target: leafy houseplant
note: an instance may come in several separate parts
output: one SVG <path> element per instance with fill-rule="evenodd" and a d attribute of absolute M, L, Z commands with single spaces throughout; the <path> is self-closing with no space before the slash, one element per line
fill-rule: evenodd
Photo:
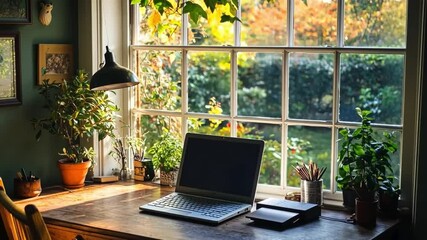
<path fill-rule="evenodd" d="M 43 130 L 55 135 L 62 137 L 66 142 L 66 146 L 59 155 L 66 157 L 60 161 L 60 163 L 85 164 L 89 166 L 93 165 L 94 155 L 94 151 L 92 147 L 87 148 L 80 145 L 80 142 L 93 136 L 96 131 L 98 134 L 98 139 L 101 140 L 108 136 L 114 135 L 116 113 L 119 109 L 108 97 L 104 91 L 94 91 L 90 90 L 90 81 L 86 72 L 79 70 L 74 78 L 58 84 L 49 84 L 46 79 L 41 86 L 39 93 L 44 97 L 49 114 L 47 117 L 39 119 L 33 119 L 32 122 L 36 132 L 36 140 L 40 139 Z M 87 173 L 87 168 L 82 180 L 80 179 L 73 183 L 63 183 L 69 188 L 76 188 L 84 186 L 84 178 Z M 69 178 L 62 173 L 63 181 Z"/>
<path fill-rule="evenodd" d="M 174 185 L 176 180 L 176 176 L 180 161 L 181 161 L 182 147 L 181 142 L 167 130 L 164 130 L 162 135 L 159 138 L 148 151 L 152 158 L 154 168 L 160 170 L 160 183 L 163 185 Z"/>
<path fill-rule="evenodd" d="M 366 202 L 374 204 L 376 209 L 375 194 L 379 188 L 382 181 L 387 178 L 387 173 L 392 171 L 390 154 L 392 154 L 398 149 L 392 133 L 384 132 L 384 142 L 374 138 L 375 133 L 372 128 L 371 123 L 374 119 L 370 117 L 371 111 L 356 108 L 357 114 L 362 118 L 362 125 L 352 131 L 349 129 L 342 129 L 340 132 L 342 139 L 341 149 L 338 156 L 339 167 L 336 179 L 338 186 L 342 189 L 352 189 L 357 193 L 356 210 L 356 219 L 358 215 L 357 210 L 357 202 Z M 370 218 L 366 225 L 369 226 L 375 225 L 375 219 Z M 359 217 L 360 224 L 365 224 L 362 219 L 363 217 Z M 369 211 L 375 213 L 375 209 Z"/>

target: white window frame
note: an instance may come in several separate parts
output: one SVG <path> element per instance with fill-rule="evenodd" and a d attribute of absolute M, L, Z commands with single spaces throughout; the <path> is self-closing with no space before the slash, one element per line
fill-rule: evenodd
<path fill-rule="evenodd" d="M 412 207 L 414 199 L 417 189 L 414 185 L 417 172 L 413 169 L 416 165 L 418 154 L 418 122 L 419 117 L 421 74 L 420 55 L 422 47 L 420 41 L 422 31 L 423 27 L 422 22 L 421 3 L 408 1 L 407 44 L 406 55 L 406 64 L 403 106 L 403 119 L 404 117 L 402 139 L 403 143 L 402 148 L 401 182 L 402 188 L 402 192 L 401 201 L 404 206 Z M 101 2 L 107 2 L 105 5 L 115 6 L 110 4 L 112 0 L 78 0 L 79 16 L 79 67 L 87 69 L 91 73 L 95 72 L 98 68 L 99 63 L 103 61 L 104 42 L 106 38 L 100 29 L 102 25 L 100 19 L 100 6 Z M 111 15 L 109 15 L 109 19 L 118 19 L 121 23 L 122 28 L 115 31 L 123 34 L 117 34 L 123 37 L 121 53 L 114 49 L 115 56 L 122 56 L 120 63 L 125 66 L 129 66 L 125 62 L 130 56 L 130 44 L 127 40 L 129 37 L 129 22 L 123 19 L 128 19 L 132 14 L 123 6 L 120 13 L 115 12 Z M 110 161 L 107 156 L 109 144 L 104 141 L 99 144 L 94 138 L 92 145 L 95 146 L 98 154 L 97 160 L 99 165 L 95 170 L 95 175 L 107 174 L 108 168 L 103 166 Z M 120 98 L 125 99 L 120 103 L 120 107 L 125 111 L 123 115 L 129 119 L 131 111 L 132 95 L 127 91 L 123 91 L 126 92 Z M 124 5 L 128 5 L 127 1 L 121 1 Z"/>
<path fill-rule="evenodd" d="M 78 53 L 79 68 L 85 69 L 90 76 L 98 70 L 103 62 L 105 53 L 107 44 L 114 55 L 116 62 L 123 66 L 129 66 L 129 55 L 130 35 L 129 20 L 130 6 L 128 1 L 104 0 L 78 0 L 78 22 L 79 34 L 78 45 L 79 55 Z M 93 169 L 94 176 L 110 175 L 113 173 L 112 169 L 119 167 L 118 163 L 108 155 L 112 148 L 112 139 L 108 137 L 99 142 L 96 133 L 92 140 L 86 144 L 93 147 L 96 153 L 95 160 L 96 164 Z M 122 116 L 116 122 L 116 130 L 115 134 L 120 137 L 131 135 L 130 129 L 122 127 L 130 122 L 132 102 L 127 100 L 131 97 L 130 93 L 131 89 L 120 89 L 107 92 L 110 99 L 119 106 L 120 110 L 118 115 Z"/>
<path fill-rule="evenodd" d="M 230 117 L 225 117 L 224 120 L 229 120 L 232 125 L 238 121 L 254 121 L 262 123 L 269 123 L 280 124 L 280 126 L 302 124 L 305 126 L 320 126 L 332 128 L 331 171 L 331 189 L 324 191 L 325 199 L 336 200 L 341 201 L 341 194 L 336 194 L 334 191 L 336 183 L 334 179 L 337 170 L 335 165 L 338 150 L 335 142 L 339 138 L 337 129 L 344 126 L 350 126 L 338 121 L 338 94 L 339 88 L 338 84 L 339 80 L 339 54 L 344 53 L 363 53 L 402 54 L 406 57 L 408 48 L 359 48 L 343 47 L 343 24 L 338 23 L 338 41 L 339 47 L 333 48 L 304 48 L 292 47 L 292 27 L 288 26 L 288 40 L 291 47 L 238 47 L 238 37 L 235 37 L 235 43 L 237 47 L 197 46 L 187 45 L 187 26 L 186 16 L 183 16 L 183 23 L 181 27 L 182 39 L 181 46 L 154 46 L 130 45 L 131 57 L 134 51 L 143 50 L 183 50 L 183 66 L 186 64 L 186 51 L 210 51 L 214 50 L 223 51 L 229 51 L 231 54 L 231 69 L 232 74 L 231 85 L 231 96 Z M 237 117 L 237 98 L 235 89 L 237 76 L 235 69 L 237 68 L 235 59 L 237 51 L 259 51 L 260 49 L 269 51 L 282 53 L 284 57 L 284 64 L 283 68 L 287 69 L 287 53 L 295 51 L 300 52 L 315 52 L 338 53 L 335 61 L 334 86 L 334 97 L 333 116 L 332 121 L 309 121 L 288 119 L 286 115 L 282 114 L 282 120 L 264 118 L 260 119 L 255 117 Z M 403 97 L 402 125 L 376 125 L 380 127 L 385 126 L 389 129 L 401 130 L 405 129 L 401 137 L 402 144 L 401 151 L 401 158 L 406 160 L 401 163 L 401 168 L 409 166 L 407 159 L 414 159 L 413 149 L 407 146 L 410 144 L 413 146 L 414 140 L 408 138 L 408 132 L 415 132 L 414 126 L 407 119 L 411 119 L 418 113 L 416 108 L 414 112 L 406 110 L 412 108 L 406 104 L 413 101 L 411 95 L 406 94 L 410 91 L 406 82 L 409 76 L 405 75 Z M 183 72 L 181 73 L 182 81 L 182 107 L 181 112 L 170 112 L 151 110 L 133 109 L 134 113 L 143 114 L 162 115 L 175 117 L 179 117 L 183 119 L 183 133 L 186 133 L 186 120 L 191 117 L 202 118 L 213 117 L 209 114 L 197 113 L 190 113 L 186 112 L 187 104 L 186 94 L 187 90 L 187 78 L 186 67 L 183 67 Z M 292 188 L 282 189 L 286 182 L 286 165 L 283 161 L 281 171 L 282 175 L 281 186 L 272 186 L 261 184 L 258 187 L 258 195 L 282 195 L 289 191 L 294 191 L 298 188 Z M 283 96 L 288 96 L 285 91 L 287 91 L 288 77 L 287 71 L 283 71 L 282 82 L 282 88 Z M 401 170 L 401 174 L 402 188 L 407 185 L 407 171 Z M 282 145 L 286 144 L 287 135 L 284 127 L 282 127 Z M 286 112 L 288 101 L 285 97 L 281 100 L 283 105 L 282 111 Z M 403 189 L 402 200 L 409 199 L 408 189 Z M 236 23 L 235 28 L 236 32 L 235 36 L 239 36 L 240 23 Z M 343 12 L 339 11 L 338 21 L 343 23 Z M 286 149 L 283 145 L 282 150 L 282 159 L 286 158 Z M 338 9 L 343 10 L 343 1 L 338 1 Z M 289 12 L 288 19 L 292 11 L 292 8 L 288 8 Z M 137 32 L 136 23 L 132 31 Z M 288 7 L 293 2 L 288 0 Z M 232 132 L 232 137 L 236 134 Z M 408 64 L 405 69 L 408 70 Z"/>

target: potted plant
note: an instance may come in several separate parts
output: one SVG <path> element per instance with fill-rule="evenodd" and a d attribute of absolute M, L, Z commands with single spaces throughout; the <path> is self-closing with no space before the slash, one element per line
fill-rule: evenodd
<path fill-rule="evenodd" d="M 122 139 L 118 138 L 114 138 L 113 144 L 112 145 L 113 149 L 109 152 L 109 156 L 113 158 L 119 163 L 121 167 L 119 171 L 117 172 L 119 179 L 125 181 L 129 179 L 131 175 L 130 171 L 128 167 L 127 159 L 127 155 L 124 147 Z"/>
<path fill-rule="evenodd" d="M 63 183 L 66 188 L 79 188 L 84 186 L 84 181 L 89 168 L 93 166 L 95 153 L 92 147 L 87 148 L 80 145 L 81 142 L 93 136 L 96 131 L 98 134 L 98 139 L 101 140 L 108 136 L 114 135 L 116 113 L 119 109 L 108 97 L 104 91 L 94 91 L 90 90 L 90 81 L 86 72 L 80 69 L 74 78 L 60 83 L 49 84 L 46 79 L 41 86 L 39 93 L 44 97 L 49 115 L 43 118 L 31 120 L 36 131 L 36 140 L 41 138 L 42 129 L 54 135 L 62 137 L 65 141 L 66 146 L 59 155 L 65 157 L 57 162 L 61 173 Z"/>
<path fill-rule="evenodd" d="M 341 130 L 340 132 L 342 139 L 341 149 L 338 156 L 339 168 L 336 180 L 339 186 L 344 187 L 351 188 L 356 192 L 355 209 L 356 220 L 358 224 L 368 227 L 373 227 L 376 223 L 376 212 L 378 200 L 376 200 L 375 196 L 382 180 L 386 178 L 387 171 L 392 171 L 391 164 L 390 154 L 394 153 L 397 149 L 392 133 L 384 132 L 384 141 L 375 139 L 375 133 L 372 128 L 371 123 L 374 119 L 370 117 L 371 111 L 367 110 L 362 110 L 356 107 L 356 112 L 362 120 L 361 126 L 352 131 L 347 128 Z"/>
<path fill-rule="evenodd" d="M 182 146 L 180 141 L 168 131 L 164 130 L 162 135 L 159 138 L 147 152 L 151 155 L 154 168 L 160 170 L 160 184 L 163 185 L 175 186 L 177 173 L 181 159 L 182 151 Z"/>
<path fill-rule="evenodd" d="M 344 165 L 343 166 L 342 161 L 339 160 L 339 166 L 336 180 L 338 188 L 341 189 L 343 198 L 343 206 L 349 211 L 354 213 L 355 205 L 356 193 L 352 185 L 351 172 L 352 170 L 350 165 Z M 345 151 L 341 150 L 339 155 L 339 159 L 341 159 L 345 156 L 340 154 L 343 152 L 342 154 L 345 154 Z"/>
<path fill-rule="evenodd" d="M 387 217 L 396 217 L 397 213 L 399 196 L 400 196 L 401 192 L 401 190 L 398 185 L 394 185 L 393 182 L 394 177 L 389 178 L 382 181 L 378 192 L 379 192 L 378 197 L 379 195 L 379 210 L 381 215 Z"/>

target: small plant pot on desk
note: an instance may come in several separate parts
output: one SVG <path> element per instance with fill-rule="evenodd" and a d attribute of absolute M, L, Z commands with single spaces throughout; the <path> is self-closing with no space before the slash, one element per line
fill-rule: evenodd
<path fill-rule="evenodd" d="M 14 181 L 14 194 L 16 198 L 30 198 L 39 196 L 42 190 L 41 186 L 41 182 L 40 178 L 36 178 L 29 180 L 31 181 L 26 181 L 19 179 L 15 178 Z"/>
<path fill-rule="evenodd" d="M 356 198 L 355 207 L 355 215 L 357 224 L 364 227 L 371 228 L 375 227 L 376 225 L 377 212 L 378 200 L 370 201 L 365 201 L 361 200 L 358 198 Z"/>
<path fill-rule="evenodd" d="M 352 213 L 355 211 L 355 200 L 357 196 L 356 192 L 354 190 L 350 189 L 343 189 L 342 191 L 343 201 L 343 205 L 346 209 L 348 211 Z"/>
<path fill-rule="evenodd" d="M 173 170 L 168 172 L 161 170 L 160 171 L 160 185 L 169 186 L 173 187 L 176 186 L 177 176 L 178 172 L 177 170 Z"/>
<path fill-rule="evenodd" d="M 86 161 L 79 163 L 73 163 L 71 162 L 67 159 L 60 159 L 62 160 L 58 160 L 58 167 L 60 170 L 63 184 L 65 188 L 70 189 L 74 189 L 81 188 L 86 184 L 84 183 L 86 176 L 87 172 L 91 165 L 91 161 Z"/>
<path fill-rule="evenodd" d="M 155 176 L 154 167 L 151 159 L 144 158 L 143 160 L 134 160 L 134 178 L 135 180 L 144 181 L 149 181 L 153 180 L 154 176 Z"/>
<path fill-rule="evenodd" d="M 379 211 L 380 215 L 384 217 L 393 218 L 397 217 L 398 209 L 398 203 L 399 195 L 390 195 L 386 193 L 380 191 L 379 194 Z"/>

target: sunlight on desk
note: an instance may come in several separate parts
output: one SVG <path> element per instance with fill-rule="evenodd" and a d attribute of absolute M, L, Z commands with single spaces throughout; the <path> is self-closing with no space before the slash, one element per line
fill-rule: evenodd
<path fill-rule="evenodd" d="M 138 206 L 150 202 L 172 192 L 173 188 L 160 186 L 154 183 L 149 183 L 128 181 L 104 184 L 87 185 L 84 189 L 69 191 L 60 188 L 44 190 L 41 196 L 32 199 L 17 201 L 18 205 L 23 206 L 29 203 L 35 204 L 41 211 L 50 232 L 54 239 L 72 239 L 79 235 L 87 239 L 142 239 L 147 238 L 170 239 L 254 239 L 279 239 L 283 238 L 296 239 L 306 239 L 310 236 L 314 236 L 318 239 L 376 239 L 388 238 L 397 232 L 398 220 L 383 221 L 378 219 L 375 229 L 366 229 L 357 225 L 336 221 L 321 218 L 307 224 L 283 230 L 277 230 L 254 226 L 251 220 L 243 215 L 232 219 L 217 226 L 213 226 L 139 212 Z M 322 215 L 339 217 L 345 219 L 346 213 L 322 209 Z"/>

